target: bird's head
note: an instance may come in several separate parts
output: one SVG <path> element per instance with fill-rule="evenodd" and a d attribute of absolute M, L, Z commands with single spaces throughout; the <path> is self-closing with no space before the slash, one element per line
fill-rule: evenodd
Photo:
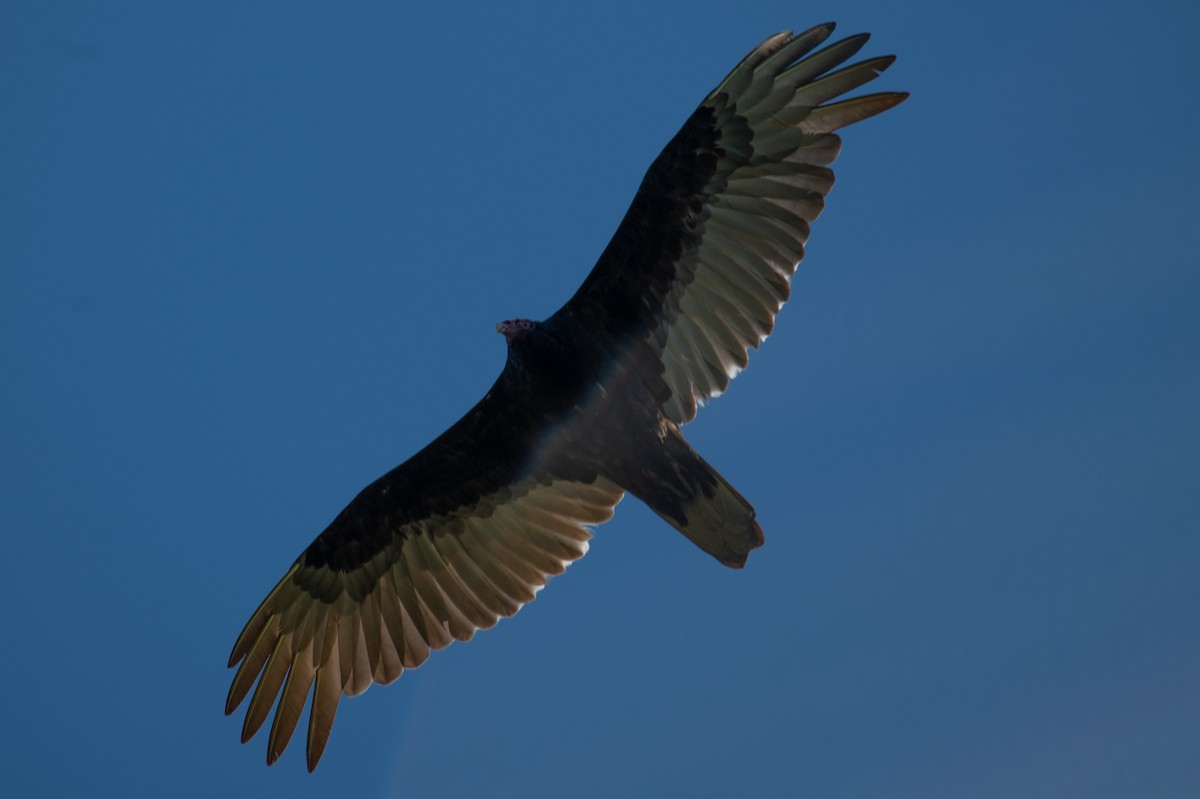
<path fill-rule="evenodd" d="M 509 345 L 511 345 L 523 339 L 535 327 L 537 323 L 526 319 L 511 319 L 502 321 L 496 325 L 496 331 L 501 334 L 504 335 Z"/>

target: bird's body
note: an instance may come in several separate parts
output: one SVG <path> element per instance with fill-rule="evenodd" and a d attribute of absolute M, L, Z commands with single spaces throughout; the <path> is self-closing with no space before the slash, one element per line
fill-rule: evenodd
<path fill-rule="evenodd" d="M 877 76 L 893 58 L 875 58 L 830 73 L 866 43 L 864 34 L 812 52 L 833 30 L 828 24 L 795 36 L 781 33 L 763 42 L 710 94 L 653 163 L 618 230 L 578 292 L 545 321 L 507 320 L 497 326 L 509 345 L 505 369 L 481 401 L 452 427 L 398 467 L 365 488 L 304 551 L 250 619 L 235 645 L 229 665 L 239 665 L 225 708 L 230 713 L 252 692 L 242 740 L 259 730 L 279 697 L 268 746 L 268 763 L 286 748 L 311 690 L 307 753 L 311 770 L 324 750 L 339 698 L 394 679 L 438 649 L 512 615 L 553 576 L 586 552 L 590 526 L 604 522 L 625 493 L 630 493 L 724 565 L 740 568 L 764 539 L 752 505 L 687 445 L 680 429 L 747 364 L 748 352 L 770 334 L 810 229 L 834 180 L 828 166 L 841 145 L 834 130 L 897 105 L 907 95 L 888 93 L 827 102 Z"/>

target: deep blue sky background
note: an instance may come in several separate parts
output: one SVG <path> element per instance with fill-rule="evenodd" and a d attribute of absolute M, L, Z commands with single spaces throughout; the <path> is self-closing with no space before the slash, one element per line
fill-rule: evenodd
<path fill-rule="evenodd" d="M 649 3 L 344 4 L 6 3 L 0 11 L 0 458 L 4 536 L 3 791 L 8 796 L 365 796 L 1192 797 L 1200 795 L 1200 261 L 1197 251 L 1200 109 L 1193 78 L 1199 16 L 1180 2 Z M 901 55 L 877 87 L 913 91 L 908 104 L 848 131 L 835 188 L 774 334 L 738 381 L 686 431 L 696 447 L 756 504 L 768 542 L 739 574 L 706 557 L 632 499 L 598 533 L 591 552 L 515 618 L 441 654 L 396 684 L 344 702 L 321 768 L 307 776 L 299 743 L 267 770 L 263 737 L 239 746 L 240 718 L 223 718 L 227 653 L 244 620 L 294 557 L 361 487 L 423 445 L 477 401 L 503 364 L 497 319 L 550 314 L 579 284 L 619 220 L 645 168 L 702 96 L 764 35 L 829 19 L 876 34 L 866 53 Z"/>

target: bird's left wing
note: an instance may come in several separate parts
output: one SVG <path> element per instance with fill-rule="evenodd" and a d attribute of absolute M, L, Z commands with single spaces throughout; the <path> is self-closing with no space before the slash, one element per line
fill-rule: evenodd
<path fill-rule="evenodd" d="M 623 491 L 602 478 L 575 475 L 563 477 L 529 462 L 532 455 L 506 431 L 516 423 L 495 406 L 506 406 L 493 392 L 465 418 L 411 459 L 364 490 L 300 556 L 251 617 L 233 647 L 228 665 L 238 667 L 226 701 L 227 715 L 251 695 L 241 738 L 245 742 L 261 728 L 279 698 L 268 742 L 268 764 L 273 763 L 288 744 L 312 692 L 307 741 L 307 764 L 311 772 L 323 753 L 341 695 L 357 695 L 374 683 L 388 683 L 423 663 L 431 653 L 517 612 L 549 579 L 588 551 L 589 527 L 608 520 Z"/>
<path fill-rule="evenodd" d="M 891 92 L 840 99 L 842 95 L 874 79 L 894 61 L 893 55 L 874 58 L 839 68 L 867 42 L 867 34 L 855 35 L 815 51 L 834 29 L 832 22 L 793 36 L 785 31 L 762 42 L 713 90 L 651 166 L 621 224 L 582 287 L 555 316 L 612 339 L 632 358 L 653 357 L 657 363 L 643 365 L 662 375 L 665 415 L 680 425 L 695 417 L 697 403 L 721 393 L 748 361 L 748 352 L 771 333 L 777 313 L 789 294 L 789 282 L 803 254 L 810 224 L 819 214 L 835 178 L 828 165 L 837 157 L 841 141 L 834 131 L 898 105 L 908 94 Z"/>

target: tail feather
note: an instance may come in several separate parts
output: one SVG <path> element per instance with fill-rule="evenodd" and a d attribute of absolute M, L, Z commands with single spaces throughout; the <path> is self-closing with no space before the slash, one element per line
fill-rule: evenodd
<path fill-rule="evenodd" d="M 756 520 L 754 507 L 719 474 L 696 456 L 717 482 L 710 496 L 701 490 L 683 509 L 685 519 L 682 525 L 660 512 L 659 514 L 699 547 L 727 566 L 742 569 L 750 551 L 764 544 L 764 534 Z"/>
<path fill-rule="evenodd" d="M 699 456 L 673 426 L 654 455 L 640 459 L 636 472 L 624 487 L 644 502 L 657 514 L 699 547 L 722 563 L 733 568 L 742 568 L 750 552 L 764 543 L 763 531 L 756 521 L 754 507 L 710 465 Z"/>

